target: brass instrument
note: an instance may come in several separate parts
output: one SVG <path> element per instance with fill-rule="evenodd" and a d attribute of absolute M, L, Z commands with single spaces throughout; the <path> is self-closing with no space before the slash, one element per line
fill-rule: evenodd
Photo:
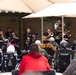
<path fill-rule="evenodd" d="M 30 38 L 28 37 L 27 36 L 26 45 L 28 46 L 30 42 Z"/>
<path fill-rule="evenodd" d="M 49 36 L 54 36 L 54 34 L 55 33 L 51 32 L 50 31 Z"/>

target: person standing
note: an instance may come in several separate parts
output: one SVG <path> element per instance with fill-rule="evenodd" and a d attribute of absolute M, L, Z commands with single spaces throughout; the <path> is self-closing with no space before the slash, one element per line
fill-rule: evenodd
<path fill-rule="evenodd" d="M 32 34 L 30 28 L 27 28 L 27 30 L 24 36 L 24 43 L 25 49 L 27 52 L 31 43 Z"/>
<path fill-rule="evenodd" d="M 10 36 L 11 38 L 11 31 L 9 26 L 7 29 L 7 32 L 5 34 L 7 40 Z"/>
<path fill-rule="evenodd" d="M 46 38 L 48 39 L 53 36 L 54 36 L 54 33 L 50 30 L 52 29 L 48 28 L 46 33 L 44 33 L 44 36 L 48 37 Z"/>

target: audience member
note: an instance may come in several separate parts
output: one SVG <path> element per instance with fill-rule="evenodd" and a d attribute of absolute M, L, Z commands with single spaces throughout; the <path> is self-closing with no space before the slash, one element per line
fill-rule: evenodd
<path fill-rule="evenodd" d="M 40 40 L 36 40 L 35 42 L 38 46 L 41 54 L 47 58 L 48 60 L 51 56 L 46 52 L 46 50 L 41 48 L 40 45 L 41 45 L 41 41 Z"/>
<path fill-rule="evenodd" d="M 72 44 L 72 49 L 75 50 L 76 50 L 76 40 L 74 40 Z"/>
<path fill-rule="evenodd" d="M 43 43 L 39 46 L 42 48 L 46 50 L 48 54 L 51 54 L 49 55 L 54 56 L 54 54 L 56 51 L 56 47 L 51 44 L 49 40 L 48 40 L 46 36 L 44 36 L 42 37 Z"/>
<path fill-rule="evenodd" d="M 2 30 L 0 30 L 0 40 L 4 40 L 5 42 L 5 38 Z"/>
<path fill-rule="evenodd" d="M 71 48 L 68 48 L 69 44 L 67 41 L 63 40 L 60 42 L 60 47 L 61 47 L 60 51 L 61 50 L 65 49 L 66 50 Z"/>
<path fill-rule="evenodd" d="M 0 30 L 0 48 L 2 49 L 3 46 L 5 41 L 5 36 L 4 38 L 3 32 L 4 31 Z"/>
<path fill-rule="evenodd" d="M 43 71 L 50 70 L 51 69 L 49 63 L 48 65 L 48 61 L 45 57 L 40 54 L 38 45 L 34 43 L 32 44 L 31 45 L 29 49 L 29 54 L 28 54 L 24 56 L 23 57 L 21 63 L 20 62 L 19 75 L 20 75 L 26 71 Z"/>
<path fill-rule="evenodd" d="M 60 47 L 57 42 L 56 43 L 54 37 L 50 37 L 50 39 L 49 40 L 52 45 L 56 47 L 56 50 L 59 50 L 60 48 Z"/>

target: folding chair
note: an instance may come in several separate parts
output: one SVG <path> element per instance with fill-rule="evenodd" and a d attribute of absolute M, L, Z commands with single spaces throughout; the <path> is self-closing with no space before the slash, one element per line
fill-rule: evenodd
<path fill-rule="evenodd" d="M 56 52 L 56 57 L 55 62 L 56 60 L 55 67 L 56 67 L 58 71 L 63 72 L 64 72 L 70 63 L 73 58 L 74 54 L 73 56 L 73 51 L 71 50 L 60 50 Z"/>
<path fill-rule="evenodd" d="M 14 55 L 14 53 L 4 53 L 3 56 L 3 62 L 1 68 L 3 73 L 5 70 L 5 72 L 9 72 L 15 68 L 16 63 L 16 59 Z"/>

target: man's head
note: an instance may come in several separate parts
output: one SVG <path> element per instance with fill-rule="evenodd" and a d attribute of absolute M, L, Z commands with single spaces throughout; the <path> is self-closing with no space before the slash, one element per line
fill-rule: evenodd
<path fill-rule="evenodd" d="M 39 52 L 39 48 L 37 44 L 34 43 L 30 45 L 29 52 Z"/>
<path fill-rule="evenodd" d="M 48 27 L 47 32 L 50 33 L 51 31 L 50 27 L 49 29 Z"/>

